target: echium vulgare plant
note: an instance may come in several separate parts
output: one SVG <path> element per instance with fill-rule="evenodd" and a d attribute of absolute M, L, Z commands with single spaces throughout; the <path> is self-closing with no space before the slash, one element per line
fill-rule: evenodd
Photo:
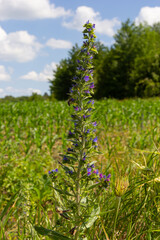
<path fill-rule="evenodd" d="M 40 227 L 36 227 L 36 230 L 41 234 L 54 239 L 88 239 L 87 236 L 88 229 L 92 226 L 97 219 L 100 213 L 99 198 L 103 190 L 106 191 L 109 184 L 110 174 L 107 176 L 100 173 L 98 169 L 95 168 L 95 162 L 91 161 L 92 156 L 98 153 L 97 148 L 98 144 L 97 143 L 98 139 L 96 135 L 96 130 L 97 122 L 91 119 L 91 115 L 94 108 L 94 101 L 92 98 L 94 86 L 93 75 L 93 68 L 92 61 L 93 57 L 97 52 L 94 41 L 96 37 L 94 33 L 95 24 L 91 24 L 88 20 L 84 27 L 83 35 L 84 41 L 78 56 L 77 63 L 77 73 L 73 80 L 73 84 L 70 90 L 70 97 L 68 103 L 73 109 L 73 114 L 70 116 L 74 126 L 72 130 L 70 130 L 68 134 L 70 143 L 65 155 L 62 156 L 62 160 L 60 163 L 60 169 L 56 169 L 48 172 L 51 178 L 54 190 L 55 206 L 55 211 L 63 218 L 55 223 L 55 228 L 57 232 Z"/>

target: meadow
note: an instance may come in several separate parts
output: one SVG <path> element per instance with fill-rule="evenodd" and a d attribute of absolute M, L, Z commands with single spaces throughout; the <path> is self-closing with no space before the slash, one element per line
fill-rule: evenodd
<path fill-rule="evenodd" d="M 121 240 L 125 239 L 130 240 L 159 240 L 160 238 L 160 98 L 154 98 L 152 99 L 138 99 L 118 101 L 113 99 L 98 101 L 95 102 L 95 109 L 92 115 L 92 119 L 98 123 L 97 130 L 98 141 L 100 154 L 92 159 L 97 161 L 97 166 L 105 172 L 111 174 L 111 179 L 110 184 L 103 195 L 99 204 L 101 209 L 101 213 L 86 234 L 89 239 L 93 240 L 116 239 Z M 54 192 L 50 184 L 50 180 L 48 176 L 48 171 L 59 167 L 58 161 L 62 160 L 60 154 L 64 153 L 67 143 L 68 133 L 71 126 L 71 122 L 70 118 L 71 110 L 68 106 L 67 102 L 49 101 L 20 102 L 0 102 L 0 109 L 0 208 L 0 239 L 8 240 L 21 239 L 47 239 L 37 234 L 34 228 L 36 224 L 45 226 L 56 231 L 62 228 L 61 223 L 63 219 L 55 209 Z"/>

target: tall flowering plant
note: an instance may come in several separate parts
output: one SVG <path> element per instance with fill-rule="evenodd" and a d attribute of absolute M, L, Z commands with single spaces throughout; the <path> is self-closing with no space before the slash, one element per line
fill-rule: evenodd
<path fill-rule="evenodd" d="M 54 195 L 56 212 L 59 213 L 63 220 L 60 224 L 64 225 L 58 228 L 62 231 L 63 229 L 63 234 L 48 230 L 41 227 L 36 227 L 36 229 L 40 234 L 49 236 L 50 238 L 55 237 L 57 233 L 60 239 L 87 239 L 86 235 L 87 229 L 91 227 L 97 219 L 100 213 L 99 199 L 101 192 L 107 188 L 110 178 L 110 174 L 107 176 L 100 173 L 98 169 L 95 168 L 95 161 L 91 162 L 91 157 L 97 153 L 98 141 L 96 134 L 96 130 L 97 122 L 91 120 L 91 115 L 94 110 L 94 100 L 91 98 L 94 92 L 93 69 L 92 61 L 94 54 L 97 54 L 95 43 L 95 39 L 96 37 L 94 33 L 95 25 L 88 21 L 84 26 L 83 37 L 84 39 L 83 44 L 79 53 L 77 61 L 77 73 L 73 80 L 73 84 L 70 90 L 70 97 L 68 103 L 73 110 L 73 114 L 70 116 L 73 123 L 73 129 L 69 131 L 68 135 L 70 144 L 66 152 L 62 157 L 62 161 L 59 163 L 61 168 L 50 171 L 49 174 L 52 180 L 55 193 Z M 64 172 L 62 177 L 62 171 Z"/>

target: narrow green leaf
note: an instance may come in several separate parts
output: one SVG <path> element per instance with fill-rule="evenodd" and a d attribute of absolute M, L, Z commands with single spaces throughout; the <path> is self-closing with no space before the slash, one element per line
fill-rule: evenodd
<path fill-rule="evenodd" d="M 74 195 L 69 193 L 69 192 L 59 189 L 58 189 L 54 187 L 53 187 L 55 190 L 62 194 L 64 194 L 70 196 L 74 196 Z"/>
<path fill-rule="evenodd" d="M 51 239 L 58 240 L 67 240 L 71 239 L 59 233 L 52 230 L 50 230 L 40 226 L 36 226 L 34 227 L 35 229 L 40 235 L 47 236 Z"/>

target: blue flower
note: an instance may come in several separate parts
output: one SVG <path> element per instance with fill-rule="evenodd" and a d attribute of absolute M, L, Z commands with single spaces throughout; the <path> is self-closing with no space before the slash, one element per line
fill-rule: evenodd
<path fill-rule="evenodd" d="M 94 125 L 92 126 L 97 126 L 97 122 L 96 121 L 92 123 Z"/>
<path fill-rule="evenodd" d="M 85 76 L 84 79 L 85 81 L 89 81 L 89 76 Z"/>
<path fill-rule="evenodd" d="M 91 172 L 92 170 L 91 166 L 90 168 L 87 168 L 87 172 Z"/>
<path fill-rule="evenodd" d="M 98 139 L 97 137 L 93 139 L 94 144 L 95 143 L 99 140 Z"/>
<path fill-rule="evenodd" d="M 90 87 L 92 89 L 95 87 L 93 82 L 92 84 L 91 82 Z"/>
<path fill-rule="evenodd" d="M 75 111 L 79 111 L 79 107 L 78 106 L 74 106 Z"/>
<path fill-rule="evenodd" d="M 86 90 L 85 93 L 90 94 L 90 91 L 88 90 Z"/>
<path fill-rule="evenodd" d="M 68 159 L 64 154 L 63 161 L 68 161 Z"/>

